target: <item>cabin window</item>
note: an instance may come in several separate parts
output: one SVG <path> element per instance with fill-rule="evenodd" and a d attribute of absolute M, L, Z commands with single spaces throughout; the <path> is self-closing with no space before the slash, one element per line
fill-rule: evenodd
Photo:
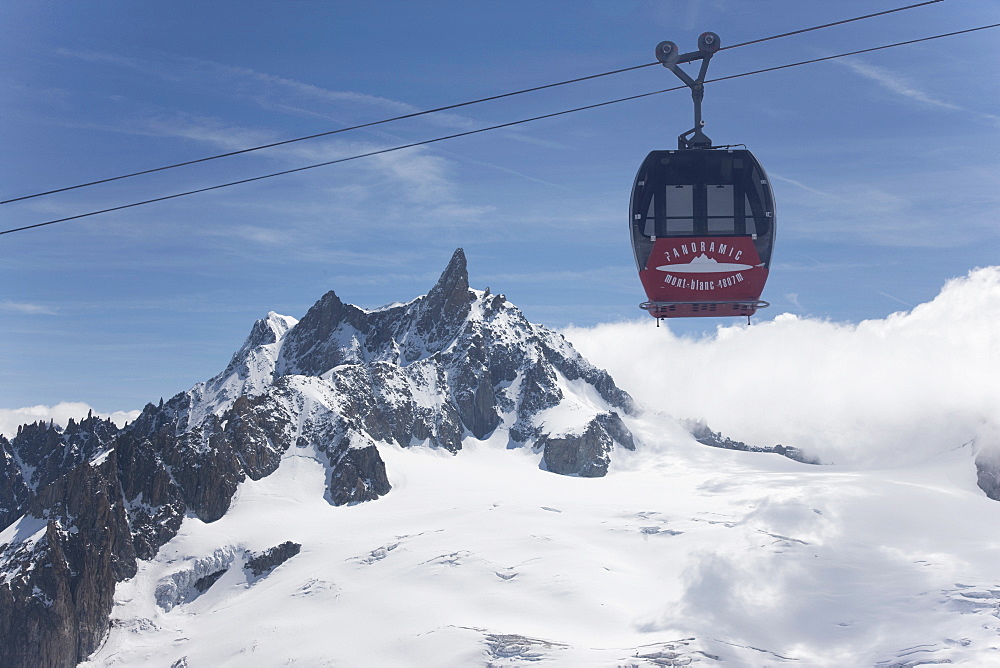
<path fill-rule="evenodd" d="M 671 218 L 677 217 L 684 218 L 692 218 L 694 214 L 694 185 L 669 185 L 665 188 L 666 198 L 666 215 Z"/>
<path fill-rule="evenodd" d="M 707 215 L 707 233 L 711 235 L 732 235 L 736 233 L 734 185 L 706 185 Z"/>
<path fill-rule="evenodd" d="M 745 196 L 745 203 L 744 203 L 746 219 L 746 233 L 752 235 L 757 233 L 754 211 L 749 196 Z"/>
<path fill-rule="evenodd" d="M 667 185 L 664 190 L 665 200 L 666 236 L 688 236 L 694 234 L 694 196 L 695 186 L 688 184 L 680 185 Z"/>
<path fill-rule="evenodd" d="M 655 224 L 654 201 L 651 197 L 649 204 L 644 223 L 643 234 L 648 237 L 656 235 Z"/>
<path fill-rule="evenodd" d="M 708 217 L 727 217 L 731 218 L 735 215 L 734 194 L 734 187 L 731 185 L 707 185 L 707 193 Z"/>
<path fill-rule="evenodd" d="M 694 218 L 667 218 L 667 236 L 689 236 L 694 234 Z"/>

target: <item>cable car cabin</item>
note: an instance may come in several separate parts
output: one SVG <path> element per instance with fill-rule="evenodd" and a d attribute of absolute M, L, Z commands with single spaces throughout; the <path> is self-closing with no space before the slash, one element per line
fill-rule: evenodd
<path fill-rule="evenodd" d="M 630 207 L 632 242 L 640 278 L 649 300 L 640 306 L 656 318 L 722 316 L 749 316 L 769 304 L 759 299 L 767 278 L 775 233 L 775 214 L 772 190 L 762 166 L 748 150 L 705 149 L 655 150 L 646 157 L 636 176 Z"/>

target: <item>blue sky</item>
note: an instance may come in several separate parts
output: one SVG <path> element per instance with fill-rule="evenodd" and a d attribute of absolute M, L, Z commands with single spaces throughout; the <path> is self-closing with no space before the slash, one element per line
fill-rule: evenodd
<path fill-rule="evenodd" d="M 81 400 L 104 412 L 131 409 L 176 393 L 222 370 L 255 321 L 271 310 L 299 318 L 327 289 L 362 307 L 407 300 L 428 290 L 457 246 L 467 250 L 472 285 L 503 292 L 533 320 L 558 328 L 645 318 L 636 306 L 643 298 L 626 232 L 629 191 L 637 168 L 648 150 L 675 147 L 676 135 L 692 126 L 690 96 L 680 91 L 433 145 L 0 237 L 0 409 Z M 907 1 L 733 0 L 436 2 L 55 2 L 8 0 L 0 6 L 0 146 L 0 195 L 7 198 L 537 85 L 653 61 L 653 47 L 666 38 L 692 50 L 700 31 L 714 30 L 729 44 L 904 5 Z M 784 313 L 848 323 L 880 317 L 932 300 L 947 280 L 1000 258 L 1000 78 L 996 77 L 1000 28 L 706 86 L 706 133 L 717 143 L 746 143 L 773 177 L 778 207 L 778 237 L 762 322 Z M 673 86 L 677 79 L 661 67 L 652 68 L 441 114 L 0 207 L 5 229 Z M 948 0 L 927 7 L 721 53 L 711 62 L 710 78 L 999 22 L 1000 2 Z M 676 334 L 709 334 L 726 321 L 707 319 L 669 323 Z"/>

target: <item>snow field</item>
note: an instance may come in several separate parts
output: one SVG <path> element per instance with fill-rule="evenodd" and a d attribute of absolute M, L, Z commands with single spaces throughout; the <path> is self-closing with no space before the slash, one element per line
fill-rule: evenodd
<path fill-rule="evenodd" d="M 957 665 L 983 666 L 999 660 L 1000 559 L 1000 521 L 995 504 L 976 489 L 970 448 L 959 448 L 919 467 L 876 470 L 804 465 L 779 456 L 710 449 L 682 436 L 668 418 L 652 415 L 627 421 L 642 443 L 636 453 L 617 450 L 607 478 L 585 479 L 554 475 L 538 469 L 539 454 L 506 447 L 505 433 L 483 443 L 470 439 L 458 455 L 423 447 L 380 446 L 394 489 L 376 502 L 337 508 L 323 500 L 326 471 L 310 446 L 289 451 L 275 475 L 242 484 L 227 515 L 210 525 L 188 517 L 179 534 L 134 579 L 119 586 L 113 633 L 87 666 L 170 664 L 186 656 L 187 666 L 270 665 L 408 666 L 465 665 L 652 666 L 654 660 L 737 666 L 842 666 L 947 659 Z M 166 612 L 155 604 L 155 589 L 165 577 L 222 548 L 260 552 L 288 540 L 302 543 L 302 552 L 256 581 L 236 563 L 208 591 Z M 645 445 L 659 432 L 658 446 Z"/>

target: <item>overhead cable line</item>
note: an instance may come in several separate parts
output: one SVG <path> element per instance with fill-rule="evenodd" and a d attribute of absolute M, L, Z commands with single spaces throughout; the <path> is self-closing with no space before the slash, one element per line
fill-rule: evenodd
<path fill-rule="evenodd" d="M 0 201 L 0 205 L 105 183 L 190 165 L 294 143 L 408 119 L 518 95 L 635 70 L 659 64 L 654 62 L 606 72 L 496 95 L 478 99 L 411 113 L 352 126 L 262 145 L 150 169 L 76 185 Z"/>
<path fill-rule="evenodd" d="M 880 16 L 927 5 L 934 4 L 944 0 L 927 0 L 927 1 L 861 16 L 803 29 L 788 32 L 764 38 L 757 39 L 728 46 L 723 46 L 719 50 L 723 50 L 732 49 L 786 37 L 821 29 L 841 25 L 852 22 Z"/>
<path fill-rule="evenodd" d="M 669 88 L 635 95 L 482 128 L 346 157 L 273 173 L 146 200 L 16 228 L 0 231 L 0 235 L 12 233 L 111 212 L 229 187 L 345 162 L 486 132 L 620 103 L 687 88 L 686 84 Z M 724 81 L 810 64 L 877 51 L 1000 27 L 1000 23 L 982 26 L 833 55 L 706 80 L 705 84 Z"/>
<path fill-rule="evenodd" d="M 121 175 L 4 200 L 0 200 L 0 204 L 6 204 L 92 186 L 229 157 L 294 143 L 361 129 L 501 99 L 636 70 L 660 64 L 657 60 L 653 62 L 543 85 L 420 111 L 352 126 L 247 148 Z M 937 3 L 944 0 L 927 0 L 923 2 L 784 33 L 724 47 L 720 50 L 732 49 L 880 16 Z"/>

